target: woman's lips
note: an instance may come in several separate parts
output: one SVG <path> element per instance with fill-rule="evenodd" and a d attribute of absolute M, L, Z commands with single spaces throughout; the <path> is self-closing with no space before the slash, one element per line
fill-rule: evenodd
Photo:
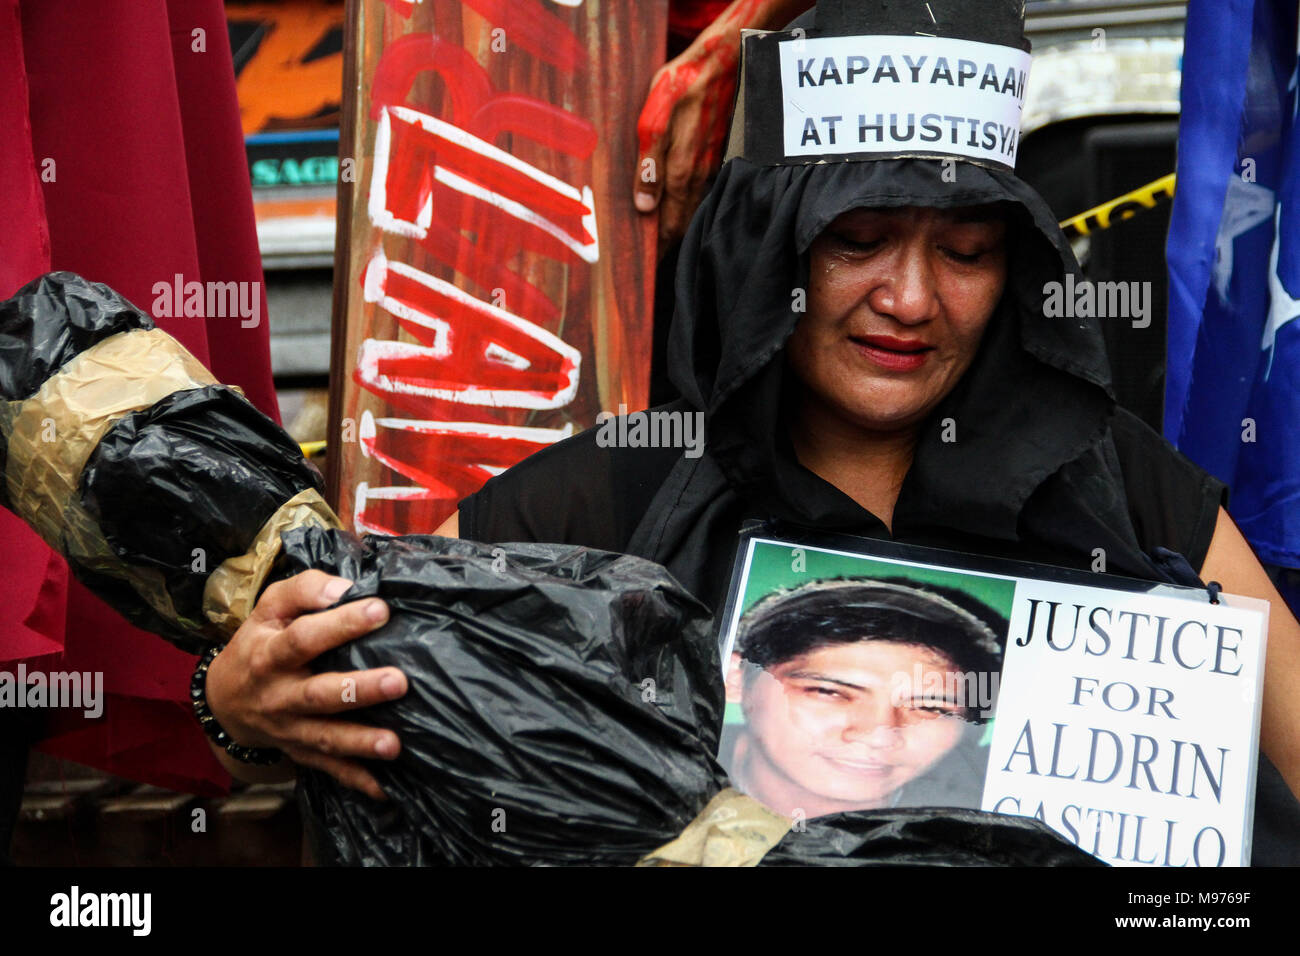
<path fill-rule="evenodd" d="M 850 340 L 859 352 L 878 366 L 892 371 L 914 371 L 924 365 L 934 347 L 919 341 L 900 339 L 889 336 L 854 336 Z"/>

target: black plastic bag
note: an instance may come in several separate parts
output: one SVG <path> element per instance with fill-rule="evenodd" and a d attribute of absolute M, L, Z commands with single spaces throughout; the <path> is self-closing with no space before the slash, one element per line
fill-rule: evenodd
<path fill-rule="evenodd" d="M 677 836 L 727 780 L 714 755 L 723 709 L 718 656 L 709 637 L 709 613 L 659 566 L 634 557 L 565 546 L 517 545 L 502 548 L 434 536 L 356 538 L 344 532 L 305 529 L 284 534 L 283 573 L 319 568 L 355 581 L 345 600 L 378 595 L 393 611 L 388 625 L 315 661 L 317 669 L 339 671 L 393 665 L 407 673 L 411 688 L 402 699 L 367 710 L 364 721 L 398 731 L 404 748 L 396 761 L 371 767 L 392 801 L 385 807 L 323 775 L 308 772 L 304 786 L 311 812 L 328 836 L 320 861 L 355 864 L 628 864 Z"/>
<path fill-rule="evenodd" d="M 95 520 L 118 560 L 134 568 L 150 569 L 160 575 L 178 612 L 197 629 L 208 627 L 202 616 L 203 593 L 210 574 L 226 559 L 246 553 L 262 526 L 284 502 L 306 489 L 324 490 L 320 474 L 305 461 L 295 441 L 236 392 L 222 385 L 176 392 L 147 409 L 124 416 L 104 435 L 86 464 L 81 481 L 81 501 Z M 185 633 L 168 633 L 174 643 L 200 650 Z"/>
<path fill-rule="evenodd" d="M 760 866 L 991 866 L 1107 866 L 1104 862 L 1065 840 L 1038 819 L 953 808 L 900 808 L 830 815 L 805 822 L 803 830 L 793 830 L 763 857 Z"/>
<path fill-rule="evenodd" d="M 8 299 L 0 302 L 0 396 L 9 401 L 17 401 L 30 397 L 56 372 L 74 357 L 105 338 L 130 329 L 151 329 L 156 326 L 149 316 L 106 285 L 90 282 L 71 272 L 52 272 L 29 282 Z"/>
<path fill-rule="evenodd" d="M 317 567 L 355 581 L 345 600 L 378 595 L 393 609 L 388 625 L 316 661 L 318 670 L 342 671 L 392 665 L 406 672 L 411 687 L 404 698 L 367 710 L 360 719 L 398 732 L 404 748 L 397 760 L 370 765 L 391 801 L 380 804 L 316 771 L 304 774 L 302 794 L 318 862 L 338 864 L 631 864 L 677 837 L 728 780 L 715 758 L 725 695 L 708 613 L 659 566 L 637 558 L 559 545 L 488 545 L 430 536 L 356 538 L 344 532 L 307 529 L 285 533 L 281 574 Z M 967 810 L 870 811 L 819 818 L 790 833 L 762 860 L 763 865 L 1092 864 L 1098 862 L 1036 821 Z"/>

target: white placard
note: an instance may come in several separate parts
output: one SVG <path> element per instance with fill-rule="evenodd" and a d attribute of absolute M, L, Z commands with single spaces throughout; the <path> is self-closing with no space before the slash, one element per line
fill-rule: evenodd
<path fill-rule="evenodd" d="M 921 36 L 853 36 L 785 39 L 779 46 L 782 85 L 784 146 L 787 156 L 810 156 L 864 152 L 948 153 L 1014 167 L 1019 142 L 1021 117 L 1031 54 L 1012 47 L 957 39 Z"/>
<path fill-rule="evenodd" d="M 982 809 L 1037 817 L 1087 851 L 1116 866 L 1231 866 L 1248 864 L 1256 751 L 1249 744 L 1256 734 L 1268 605 L 1229 597 L 1219 604 L 1021 579 L 1011 617 Z"/>

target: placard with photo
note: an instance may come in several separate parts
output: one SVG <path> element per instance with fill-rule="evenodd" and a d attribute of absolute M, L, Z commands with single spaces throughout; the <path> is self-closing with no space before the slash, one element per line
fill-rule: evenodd
<path fill-rule="evenodd" d="M 1216 866 L 1249 864 L 1268 605 L 1264 601 L 1190 588 L 829 534 L 795 540 L 753 533 L 743 536 L 720 638 L 728 707 L 718 756 L 736 787 L 797 822 L 840 812 L 897 807 L 960 807 L 1036 817 L 1082 848 L 1113 865 Z"/>

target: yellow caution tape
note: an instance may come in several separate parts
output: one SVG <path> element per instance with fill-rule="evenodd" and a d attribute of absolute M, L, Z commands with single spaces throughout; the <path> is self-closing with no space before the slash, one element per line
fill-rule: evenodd
<path fill-rule="evenodd" d="M 1071 239 L 1109 228 L 1117 222 L 1126 220 L 1145 210 L 1155 208 L 1173 198 L 1175 189 L 1176 173 L 1170 173 L 1119 197 L 1062 221 L 1060 226 L 1067 238 Z"/>

